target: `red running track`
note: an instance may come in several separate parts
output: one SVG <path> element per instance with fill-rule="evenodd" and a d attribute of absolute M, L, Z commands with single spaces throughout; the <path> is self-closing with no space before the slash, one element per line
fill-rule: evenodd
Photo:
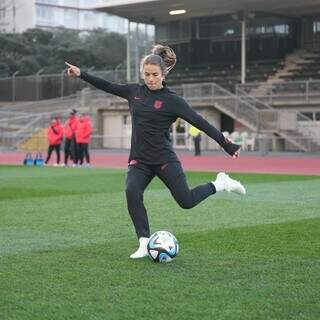
<path fill-rule="evenodd" d="M 179 153 L 179 157 L 185 170 L 204 171 L 220 172 L 218 171 L 232 172 L 272 173 L 291 174 L 320 175 L 320 156 L 282 155 L 268 156 L 264 156 L 244 154 L 238 159 L 233 159 L 223 153 L 219 154 L 205 155 L 199 157 L 195 157 L 191 154 Z M 94 167 L 119 168 L 127 168 L 128 153 L 99 152 L 91 152 L 92 163 Z M 21 165 L 25 156 L 26 152 L 0 152 L 0 164 L 11 164 Z M 55 160 L 55 154 L 53 154 L 50 160 Z"/>

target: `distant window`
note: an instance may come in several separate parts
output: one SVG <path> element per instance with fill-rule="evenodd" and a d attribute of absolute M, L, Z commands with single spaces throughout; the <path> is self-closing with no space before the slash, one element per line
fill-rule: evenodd
<path fill-rule="evenodd" d="M 64 12 L 64 26 L 68 28 L 72 28 L 77 29 L 78 27 L 78 20 L 79 18 L 78 11 L 74 9 L 65 9 Z"/>
<path fill-rule="evenodd" d="M 315 115 L 315 119 L 316 121 L 320 121 L 320 112 L 316 112 Z"/>
<path fill-rule="evenodd" d="M 280 34 L 288 34 L 289 32 L 289 26 L 285 24 L 281 25 L 278 25 L 274 26 L 274 29 L 275 33 Z"/>
<path fill-rule="evenodd" d="M 81 18 L 82 23 L 81 25 L 81 29 L 85 29 L 90 30 L 95 29 L 97 26 L 96 21 L 96 17 L 94 12 L 88 11 L 83 11 L 85 12 L 81 12 L 82 20 Z"/>
<path fill-rule="evenodd" d="M 59 4 L 59 0 L 36 0 L 36 3 L 42 4 L 41 3 L 45 4 L 49 4 L 58 5 Z"/>
<path fill-rule="evenodd" d="M 55 16 L 53 8 L 44 6 L 37 6 L 36 9 L 36 16 L 37 24 L 43 24 L 52 25 L 54 24 Z"/>
<path fill-rule="evenodd" d="M 234 35 L 235 34 L 235 30 L 233 29 L 228 29 L 225 31 L 225 35 Z"/>
<path fill-rule="evenodd" d="M 248 33 L 251 34 L 272 34 L 285 35 L 289 34 L 289 25 L 287 24 L 272 25 L 268 24 L 269 25 L 263 25 L 253 26 L 248 28 Z"/>
<path fill-rule="evenodd" d="M 60 4 L 65 5 L 63 6 L 75 7 L 79 7 L 79 0 L 62 0 Z"/>
<path fill-rule="evenodd" d="M 312 112 L 301 112 L 301 114 L 298 114 L 297 120 L 300 121 L 306 121 L 313 120 L 314 113 Z"/>
<path fill-rule="evenodd" d="M 123 125 L 126 126 L 130 126 L 131 124 L 131 119 L 130 115 L 123 115 Z"/>
<path fill-rule="evenodd" d="M 313 24 L 313 33 L 317 33 L 320 32 L 320 21 L 314 21 Z"/>
<path fill-rule="evenodd" d="M 6 15 L 6 9 L 0 9 L 0 19 L 4 19 Z"/>

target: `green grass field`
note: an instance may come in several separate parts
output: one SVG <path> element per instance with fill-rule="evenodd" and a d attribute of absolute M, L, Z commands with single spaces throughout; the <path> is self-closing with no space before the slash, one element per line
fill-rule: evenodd
<path fill-rule="evenodd" d="M 223 193 L 213 196 L 191 210 L 184 210 L 178 207 L 167 190 L 159 180 L 155 179 L 145 193 L 145 204 L 148 209 L 152 232 L 163 229 L 173 232 L 179 241 L 181 249 L 180 254 L 174 262 L 167 264 L 155 264 L 148 258 L 133 261 L 127 257 L 136 249 L 137 241 L 126 207 L 124 188 L 125 170 L 55 168 L 29 168 L 0 165 L 0 320 L 32 320 L 161 319 L 293 319 L 320 320 L 320 177 L 279 175 L 239 174 L 231 175 L 243 182 L 247 188 L 247 196 L 241 197 L 233 194 Z M 190 184 L 194 186 L 212 179 L 212 173 L 189 172 L 187 176 Z"/>

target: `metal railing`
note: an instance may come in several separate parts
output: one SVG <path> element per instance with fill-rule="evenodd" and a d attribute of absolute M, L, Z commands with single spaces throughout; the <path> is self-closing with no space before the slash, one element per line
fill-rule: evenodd
<path fill-rule="evenodd" d="M 315 102 L 320 100 L 320 81 L 316 81 L 294 81 L 271 83 L 270 84 L 263 82 L 240 84 L 236 84 L 236 92 L 238 92 L 239 96 L 242 96 L 241 91 L 254 96 L 261 101 L 265 102 L 271 105 L 278 103 L 293 103 L 297 104 Z"/>
<path fill-rule="evenodd" d="M 84 88 L 89 87 L 89 84 L 77 78 L 71 78 L 67 76 L 64 69 L 60 74 L 40 74 L 41 69 L 36 75 L 28 76 L 18 76 L 15 74 L 10 77 L 0 79 L 0 101 L 35 101 L 58 98 L 59 97 L 66 97 L 76 93 Z M 92 72 L 92 74 L 99 76 L 109 81 L 124 82 L 126 78 L 126 70 L 119 69 L 115 70 L 109 70 L 97 72 Z"/>
<path fill-rule="evenodd" d="M 241 97 L 233 94 L 215 83 L 202 83 L 200 84 L 189 84 L 174 88 L 177 93 L 185 98 L 189 102 L 192 104 L 197 104 L 212 105 L 219 109 L 223 112 L 245 124 L 249 128 L 257 132 L 262 130 L 267 131 L 274 130 L 278 127 L 279 115 L 277 111 L 269 107 L 262 108 L 260 102 L 256 100 L 248 99 L 248 97 Z"/>
<path fill-rule="evenodd" d="M 255 135 L 250 135 L 246 138 L 241 138 L 234 142 L 238 143 L 242 146 L 242 150 L 248 152 L 257 152 L 262 155 L 266 155 L 270 152 L 300 152 L 302 150 L 282 137 L 275 136 L 270 134 L 253 134 Z M 8 135 L 1 136 L 1 145 L 0 150 L 15 150 L 29 152 L 36 152 L 40 151 L 46 154 L 48 147 L 47 135 L 39 135 L 33 138 L 32 144 L 26 144 L 22 143 L 14 148 L 12 147 L 16 142 L 17 137 L 21 141 L 26 141 L 31 137 L 22 133 L 18 136 L 12 136 Z M 130 136 L 112 135 L 93 135 L 89 146 L 91 150 L 97 150 L 106 151 L 111 150 L 113 151 L 130 150 Z M 177 135 L 176 137 L 172 137 L 172 141 L 176 141 L 176 144 L 172 146 L 177 150 L 193 150 L 193 143 L 190 138 L 184 141 L 182 136 Z M 215 151 L 222 149 L 216 144 L 208 143 L 212 140 L 204 135 L 201 141 L 201 147 L 202 151 Z M 320 152 L 320 148 L 312 149 L 313 145 L 307 145 L 311 143 L 309 139 L 301 137 L 298 142 L 307 146 L 306 147 L 314 152 Z M 320 137 L 316 141 L 318 147 L 320 144 Z M 62 143 L 62 151 L 64 148 L 64 143 Z"/>
<path fill-rule="evenodd" d="M 277 99 L 281 99 L 287 102 L 294 98 L 295 102 L 299 101 L 304 103 L 308 103 L 313 99 L 317 97 L 320 99 L 320 92 L 315 90 L 317 89 L 320 90 L 320 81 L 308 81 L 302 82 L 282 83 L 284 91 L 278 93 L 277 97 L 272 95 L 272 90 L 277 86 L 274 84 L 269 86 L 264 83 L 257 87 L 258 88 L 255 92 L 251 88 L 256 86 L 256 84 L 250 84 L 238 85 L 236 89 L 236 94 L 242 99 L 248 99 L 251 101 L 256 101 L 256 105 L 262 106 L 262 107 L 267 109 L 276 110 L 271 106 Z M 307 134 L 308 137 L 314 137 L 314 129 L 319 129 L 319 123 L 314 122 L 314 121 L 301 112 L 295 111 L 295 115 L 293 119 L 291 118 L 291 122 L 294 122 L 290 126 L 290 130 L 298 130 L 302 133 Z M 300 93 L 300 98 L 302 101 L 298 99 L 297 92 L 295 97 L 292 96 L 292 93 L 286 91 L 285 89 L 288 88 L 291 90 L 298 87 L 306 89 L 303 93 L 302 97 Z M 279 112 L 280 118 L 284 116 L 285 117 L 284 121 L 288 120 L 287 111 Z M 301 130 L 301 125 L 299 128 L 299 122 L 303 121 L 306 125 L 305 124 Z M 263 93 L 268 93 L 266 92 L 271 92 L 270 97 L 266 97 Z M 313 92 L 310 92 L 309 88 L 313 88 Z M 282 129 L 281 122 L 278 129 Z"/>

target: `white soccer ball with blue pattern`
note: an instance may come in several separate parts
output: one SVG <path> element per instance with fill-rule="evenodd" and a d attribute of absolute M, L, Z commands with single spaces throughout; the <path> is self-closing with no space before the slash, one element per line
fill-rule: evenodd
<path fill-rule="evenodd" d="M 176 257 L 179 252 L 179 245 L 177 240 L 173 234 L 167 231 L 158 231 L 151 235 L 147 247 L 149 255 L 152 260 L 156 262 L 170 262 Z"/>

